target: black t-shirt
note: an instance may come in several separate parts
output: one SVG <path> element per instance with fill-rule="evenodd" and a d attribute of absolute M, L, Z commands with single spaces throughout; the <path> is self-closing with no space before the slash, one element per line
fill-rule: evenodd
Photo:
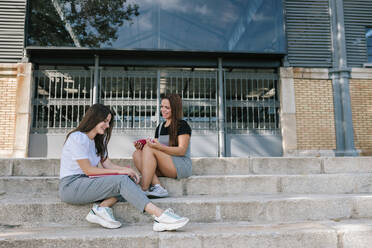
<path fill-rule="evenodd" d="M 180 120 L 178 123 L 178 128 L 177 137 L 178 135 L 189 134 L 191 137 L 191 128 L 185 120 Z M 165 123 L 164 121 L 161 129 L 160 134 L 161 135 L 169 135 L 169 127 L 164 127 Z M 155 134 L 155 138 L 159 138 L 158 136 L 160 124 L 159 124 L 156 129 Z"/>

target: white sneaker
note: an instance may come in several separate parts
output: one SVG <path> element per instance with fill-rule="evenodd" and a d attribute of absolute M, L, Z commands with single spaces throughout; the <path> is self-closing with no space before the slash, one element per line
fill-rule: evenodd
<path fill-rule="evenodd" d="M 174 213 L 173 209 L 168 208 L 163 212 L 161 216 L 158 217 L 154 216 L 153 217 L 155 220 L 153 226 L 153 230 L 158 232 L 175 230 L 181 228 L 186 225 L 189 221 L 189 219 L 185 217 L 181 217 Z"/>
<path fill-rule="evenodd" d="M 163 188 L 160 184 L 157 184 L 149 188 L 149 190 L 145 191 L 145 193 L 147 196 L 154 197 L 167 197 L 169 195 L 167 190 Z"/>
<path fill-rule="evenodd" d="M 112 229 L 115 228 L 119 228 L 122 224 L 114 218 L 113 213 L 111 208 L 107 207 L 100 207 L 96 204 L 94 204 L 92 208 L 86 217 L 86 220 L 89 222 L 101 225 L 101 226 Z"/>

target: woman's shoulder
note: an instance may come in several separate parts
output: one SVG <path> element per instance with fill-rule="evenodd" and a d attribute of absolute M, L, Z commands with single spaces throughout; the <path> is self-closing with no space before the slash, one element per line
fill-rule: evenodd
<path fill-rule="evenodd" d="M 182 119 L 179 121 L 179 125 L 184 126 L 190 127 L 190 126 L 186 120 Z"/>
<path fill-rule="evenodd" d="M 76 131 L 72 133 L 69 136 L 68 140 L 70 140 L 73 142 L 76 142 L 80 144 L 85 144 L 89 143 L 89 137 L 85 133 L 78 131 Z"/>
<path fill-rule="evenodd" d="M 178 126 L 178 135 L 185 134 L 190 134 L 191 136 L 191 128 L 189 124 L 184 120 L 180 120 Z"/>

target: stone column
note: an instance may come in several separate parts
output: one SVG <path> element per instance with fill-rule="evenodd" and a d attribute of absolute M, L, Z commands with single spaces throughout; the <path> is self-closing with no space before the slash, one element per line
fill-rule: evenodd
<path fill-rule="evenodd" d="M 28 150 L 29 138 L 31 123 L 31 99 L 32 77 L 32 63 L 19 63 L 17 66 L 17 83 L 16 106 L 16 113 L 15 132 L 15 136 L 13 148 L 12 158 L 24 158 L 28 156 Z"/>
<path fill-rule="evenodd" d="M 295 154 L 297 150 L 297 142 L 296 119 L 296 115 L 295 94 L 294 83 L 293 68 L 289 67 L 283 68 L 283 66 L 280 70 L 280 100 L 281 108 L 280 117 L 282 134 L 282 138 L 283 156 L 289 156 Z"/>

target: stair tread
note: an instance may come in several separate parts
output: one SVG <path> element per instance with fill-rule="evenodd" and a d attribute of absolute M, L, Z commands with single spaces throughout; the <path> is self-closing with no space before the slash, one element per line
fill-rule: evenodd
<path fill-rule="evenodd" d="M 35 227 L 21 227 L 0 225 L 0 242 L 4 240 L 14 240 L 21 239 L 25 240 L 38 239 L 87 239 L 102 238 L 109 239 L 117 237 L 128 238 L 132 237 L 139 238 L 150 238 L 186 236 L 194 237 L 197 236 L 211 236 L 211 237 L 223 235 L 226 237 L 230 235 L 234 236 L 245 235 L 253 235 L 266 234 L 270 235 L 289 234 L 308 232 L 316 232 L 335 233 L 335 231 L 350 232 L 355 232 L 359 231 L 372 233 L 372 219 L 364 219 L 350 220 L 349 219 L 337 221 L 328 220 L 322 221 L 314 221 L 278 223 L 271 223 L 259 224 L 241 221 L 237 222 L 222 222 L 200 223 L 191 222 L 181 230 L 174 232 L 152 232 L 152 223 L 138 225 L 136 224 L 129 224 L 123 223 L 123 227 L 116 229 L 106 229 L 94 224 L 90 224 L 78 226 L 74 225 L 50 225 Z"/>
<path fill-rule="evenodd" d="M 163 198 L 150 199 L 155 202 L 169 203 L 186 202 L 190 203 L 195 202 L 199 203 L 202 202 L 208 203 L 219 202 L 231 202 L 270 201 L 291 200 L 295 200 L 297 201 L 302 199 L 311 200 L 337 199 L 348 198 L 358 198 L 367 199 L 372 198 L 372 194 L 367 193 L 347 194 L 286 194 L 282 193 L 278 194 L 266 194 L 259 193 L 255 194 L 248 194 L 226 195 L 222 196 L 204 195 L 197 195 L 179 196 Z M 16 193 L 6 194 L 0 194 L 0 204 L 4 203 L 21 204 L 33 204 L 58 203 L 62 203 L 59 198 L 57 192 L 54 194 L 37 194 L 39 193 L 29 194 Z"/>

